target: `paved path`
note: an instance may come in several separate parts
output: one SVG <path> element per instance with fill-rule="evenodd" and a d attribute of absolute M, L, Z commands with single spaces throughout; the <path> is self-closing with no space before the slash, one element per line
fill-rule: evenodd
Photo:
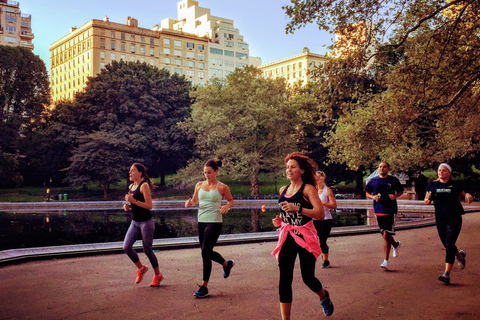
<path fill-rule="evenodd" d="M 0 319 L 221 319 L 280 319 L 277 288 L 278 270 L 275 259 L 270 254 L 276 242 L 265 242 L 223 246 L 216 248 L 225 257 L 237 261 L 229 279 L 223 279 L 221 267 L 215 264 L 209 286 L 211 296 L 205 300 L 192 297 L 201 278 L 201 261 L 199 248 L 158 251 L 157 255 L 165 278 L 160 288 L 149 288 L 152 270 L 148 272 L 145 281 L 138 285 L 134 284 L 134 267 L 125 254 L 116 254 L 35 261 L 0 267 Z M 399 231 L 396 238 L 402 242 L 400 257 L 391 258 L 391 271 L 383 271 L 379 266 L 382 260 L 382 240 L 378 233 L 334 237 L 329 240 L 332 269 L 317 268 L 317 276 L 330 292 L 335 309 L 332 319 L 480 319 L 480 247 L 477 242 L 480 228 L 480 213 L 469 213 L 464 216 L 464 226 L 457 245 L 467 251 L 467 266 L 464 271 L 455 266 L 452 275 L 452 285 L 447 286 L 436 279 L 444 267 L 444 252 L 434 226 Z M 317 297 L 302 283 L 297 261 L 293 290 L 294 294 L 292 319 L 325 319 Z M 146 257 L 140 254 L 142 261 L 147 262 Z"/>

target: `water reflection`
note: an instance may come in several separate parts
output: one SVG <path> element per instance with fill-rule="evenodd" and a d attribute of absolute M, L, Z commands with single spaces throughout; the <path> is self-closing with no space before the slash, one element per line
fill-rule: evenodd
<path fill-rule="evenodd" d="M 130 214 L 118 209 L 104 210 L 64 210 L 33 212 L 0 212 L 0 250 L 49 246 L 122 241 L 131 221 Z M 197 236 L 197 210 L 176 208 L 169 210 L 154 210 L 155 227 L 155 239 Z M 228 234 L 275 231 L 271 221 L 278 213 L 278 209 L 267 208 L 264 213 L 261 209 L 238 209 L 232 210 L 224 218 L 222 234 Z M 346 209 L 333 214 L 335 227 L 353 226 L 371 224 L 373 219 L 367 217 L 367 209 Z"/>

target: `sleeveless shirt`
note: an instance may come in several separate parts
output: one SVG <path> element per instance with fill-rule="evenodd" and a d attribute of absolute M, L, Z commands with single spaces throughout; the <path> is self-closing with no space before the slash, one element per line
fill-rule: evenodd
<path fill-rule="evenodd" d="M 219 181 L 216 188 L 210 191 L 206 191 L 201 187 L 198 194 L 199 199 L 198 222 L 209 223 L 222 223 L 223 219 L 222 215 L 220 211 L 222 196 L 218 190 Z"/>
<path fill-rule="evenodd" d="M 329 202 L 329 199 L 327 195 L 327 189 L 329 189 L 325 186 L 323 189 L 322 193 L 319 194 L 319 197 L 321 201 L 325 203 Z M 332 215 L 331 214 L 330 209 L 324 206 L 324 211 L 325 215 L 324 220 L 332 219 Z"/>
<path fill-rule="evenodd" d="M 131 204 L 132 212 L 132 219 L 137 222 L 143 222 L 148 220 L 152 218 L 153 217 L 150 210 L 138 206 L 133 203 Z M 144 196 L 140 191 L 141 185 L 146 181 L 142 181 L 137 187 L 134 191 L 130 190 L 129 191 L 130 194 L 132 194 L 134 199 L 141 202 L 145 202 L 145 200 Z"/>
<path fill-rule="evenodd" d="M 303 183 L 299 190 L 294 194 L 290 196 L 286 196 L 285 194 L 287 190 L 291 185 L 289 184 L 283 191 L 280 197 L 278 202 L 280 203 L 285 201 L 293 204 L 297 206 L 301 206 L 302 208 L 313 209 L 313 205 L 305 199 L 303 193 L 306 183 Z M 299 226 L 304 225 L 313 219 L 312 218 L 297 212 L 288 213 L 282 210 L 281 211 L 281 217 L 283 222 L 295 226 Z"/>

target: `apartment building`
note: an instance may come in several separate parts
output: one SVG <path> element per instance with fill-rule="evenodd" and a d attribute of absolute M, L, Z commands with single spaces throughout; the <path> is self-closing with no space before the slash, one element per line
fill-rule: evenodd
<path fill-rule="evenodd" d="M 172 73 L 177 73 L 183 75 L 194 84 L 203 84 L 206 79 L 207 44 L 209 40 L 173 30 L 159 31 L 138 27 L 138 20 L 128 16 L 126 24 L 112 22 L 106 17 L 102 20 L 92 20 L 78 28 L 72 28 L 70 33 L 53 43 L 50 48 L 51 62 L 51 88 L 53 101 L 64 99 L 69 100 L 73 99 L 76 93 L 83 90 L 89 77 L 93 77 L 113 61 L 140 62 L 167 69 Z"/>
<path fill-rule="evenodd" d="M 326 62 L 327 58 L 323 55 L 311 53 L 307 47 L 305 47 L 302 53 L 297 55 L 279 60 L 259 66 L 259 69 L 263 72 L 263 76 L 267 78 L 276 78 L 281 77 L 285 78 L 288 84 L 292 85 L 300 83 L 302 86 L 313 80 L 311 71 L 320 65 Z"/>
<path fill-rule="evenodd" d="M 209 55 L 208 66 L 208 78 L 215 77 L 223 77 L 233 72 L 237 68 L 241 68 L 247 65 L 253 65 L 257 67 L 261 64 L 261 59 L 257 57 L 251 57 L 249 54 L 249 46 L 237 28 L 235 28 L 233 20 L 210 15 L 210 9 L 199 7 L 198 1 L 188 0 L 183 0 L 177 3 L 177 20 L 168 18 L 161 21 L 161 24 L 156 26 L 159 30 L 175 30 L 184 32 L 204 38 L 209 39 L 208 48 Z"/>
<path fill-rule="evenodd" d="M 8 0 L 0 0 L 0 45 L 17 46 L 22 46 L 33 50 L 34 48 L 33 42 L 34 36 L 31 26 L 31 15 L 22 13 L 19 6 L 19 2 Z"/>

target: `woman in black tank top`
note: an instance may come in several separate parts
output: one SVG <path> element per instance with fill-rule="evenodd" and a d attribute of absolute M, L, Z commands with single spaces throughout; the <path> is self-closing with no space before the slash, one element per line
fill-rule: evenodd
<path fill-rule="evenodd" d="M 142 164 L 134 163 L 129 172 L 130 179 L 133 183 L 129 187 L 129 191 L 125 196 L 125 201 L 130 202 L 124 205 L 124 211 L 132 210 L 132 221 L 125 237 L 123 246 L 124 250 L 132 261 L 137 267 L 135 283 L 140 283 L 148 269 L 145 265 L 142 264 L 137 253 L 133 248 L 135 241 L 141 238 L 144 252 L 147 256 L 155 272 L 152 282 L 149 286 L 158 287 L 164 278 L 159 268 L 158 261 L 152 248 L 155 225 L 151 212 L 152 206 L 151 189 L 153 185 L 146 173 L 146 169 Z"/>
<path fill-rule="evenodd" d="M 286 172 L 290 184 L 281 188 L 279 202 L 282 212 L 273 219 L 274 227 L 281 227 L 278 244 L 272 254 L 277 257 L 280 272 L 279 289 L 281 314 L 283 320 L 290 319 L 291 305 L 293 299 L 292 286 L 295 262 L 297 255 L 299 256 L 302 278 L 306 285 L 319 296 L 324 313 L 328 316 L 333 313 L 333 305 L 326 290 L 324 290 L 320 282 L 315 276 L 315 266 L 317 257 L 321 254 L 319 241 L 312 218 L 323 220 L 324 216 L 323 206 L 317 194 L 315 179 L 318 167 L 311 159 L 296 151 L 285 158 Z"/>

